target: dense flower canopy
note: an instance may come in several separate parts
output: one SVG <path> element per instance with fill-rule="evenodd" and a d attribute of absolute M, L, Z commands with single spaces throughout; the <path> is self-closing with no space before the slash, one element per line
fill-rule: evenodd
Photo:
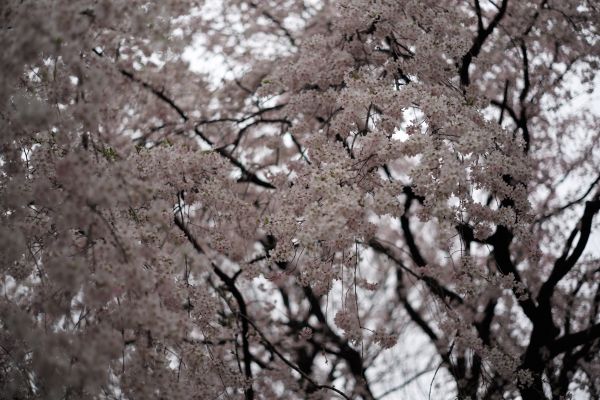
<path fill-rule="evenodd" d="M 0 399 L 450 399 L 536 399 L 599 398 L 600 392 L 600 115 L 598 104 L 600 53 L 600 5 L 597 0 L 225 0 L 221 1 L 57 0 L 3 0 L 0 5 L 0 357 Z"/>

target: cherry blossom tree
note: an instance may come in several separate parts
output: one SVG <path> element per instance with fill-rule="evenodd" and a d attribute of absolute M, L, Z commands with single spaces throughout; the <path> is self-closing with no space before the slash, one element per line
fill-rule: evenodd
<path fill-rule="evenodd" d="M 3 0 L 0 5 L 0 266 L 0 399 L 381 399 L 385 398 L 530 399 L 600 398 L 600 113 L 596 104 L 600 55 L 600 4 L 595 0 L 225 0 L 221 1 L 59 0 Z"/>

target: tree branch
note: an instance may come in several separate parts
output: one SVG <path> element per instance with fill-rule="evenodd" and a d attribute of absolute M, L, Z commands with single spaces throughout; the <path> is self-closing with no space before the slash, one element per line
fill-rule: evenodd
<path fill-rule="evenodd" d="M 478 31 L 478 34 L 468 52 L 463 56 L 460 67 L 459 72 L 461 83 L 465 87 L 470 84 L 469 71 L 469 67 L 474 57 L 477 57 L 485 41 L 492 33 L 500 21 L 504 16 L 506 12 L 508 4 L 508 0 L 503 0 L 498 12 L 490 23 L 487 28 Z"/>
<path fill-rule="evenodd" d="M 251 368 L 252 356 L 250 352 L 248 336 L 249 330 L 246 303 L 241 293 L 235 285 L 235 281 L 224 273 L 215 263 L 211 262 L 211 265 L 215 273 L 227 287 L 234 297 L 237 303 L 239 311 L 237 313 L 241 320 L 242 330 L 242 345 L 244 369 L 244 374 L 249 381 L 248 386 L 244 391 L 246 400 L 254 400 L 254 391 L 252 385 L 252 372 Z M 176 216 L 174 218 L 175 225 L 183 232 L 185 236 L 195 249 L 201 254 L 207 254 L 195 238 L 181 219 Z"/>
<path fill-rule="evenodd" d="M 258 333 L 266 347 L 280 358 L 284 363 L 297 372 L 305 379 L 318 389 L 327 389 L 332 391 L 338 394 L 347 400 L 351 400 L 346 394 L 332 386 L 326 385 L 322 385 L 314 381 L 311 377 L 306 374 L 299 368 L 279 352 L 276 348 L 266 337 L 260 329 L 255 325 L 253 321 L 243 316 L 247 321 L 254 329 Z"/>
<path fill-rule="evenodd" d="M 561 336 L 552 342 L 548 347 L 550 354 L 550 358 L 555 357 L 578 346 L 586 344 L 600 339 L 600 323 L 597 323 L 585 329 L 574 333 Z"/>
<path fill-rule="evenodd" d="M 541 288 L 537 299 L 540 304 L 544 304 L 548 303 L 558 282 L 574 267 L 585 249 L 591 233 L 592 223 L 594 217 L 600 210 L 600 195 L 597 195 L 594 200 L 586 202 L 584 212 L 578 224 L 573 230 L 567 242 L 562 255 L 556 261 L 553 269 L 550 275 Z M 569 257 L 569 253 L 575 236 L 579 231 L 579 239 L 577 245 Z"/>
<path fill-rule="evenodd" d="M 132 81 L 137 83 L 148 90 L 164 102 L 178 114 L 184 122 L 188 122 L 189 118 L 182 108 L 177 105 L 174 100 L 169 97 L 162 91 L 155 88 L 146 82 L 136 77 L 130 72 L 120 68 L 120 73 Z M 255 173 L 250 171 L 236 158 L 224 148 L 216 148 L 215 151 L 222 156 L 230 161 L 235 166 L 241 170 L 244 180 L 268 189 L 274 189 L 275 187 L 270 183 L 258 177 Z M 211 146 L 215 144 L 199 130 L 200 123 L 194 127 L 194 132 L 204 141 Z"/>

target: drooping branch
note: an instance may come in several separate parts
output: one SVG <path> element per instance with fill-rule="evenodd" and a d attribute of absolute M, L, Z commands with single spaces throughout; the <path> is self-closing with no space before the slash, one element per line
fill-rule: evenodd
<path fill-rule="evenodd" d="M 147 89 L 177 113 L 184 122 L 189 122 L 189 117 L 181 107 L 177 105 L 175 101 L 165 94 L 164 90 L 159 90 L 148 83 L 138 78 L 130 72 L 121 68 L 119 72 L 130 80 L 139 84 L 143 87 Z M 223 147 L 214 149 L 217 153 L 228 160 L 241 171 L 243 179 L 258 186 L 268 189 L 274 189 L 275 187 L 270 183 L 260 178 L 253 172 L 249 170 L 246 166 Z M 193 128 L 196 135 L 209 145 L 213 147 L 214 143 L 198 128 L 202 124 L 198 124 Z"/>
<path fill-rule="evenodd" d="M 263 332 L 259 329 L 253 321 L 247 318 L 247 321 L 259 335 L 264 345 L 278 357 L 287 365 L 292 369 L 300 374 L 303 378 L 314 386 L 318 389 L 326 389 L 332 391 L 336 393 L 345 399 L 350 400 L 350 398 L 344 393 L 338 389 L 332 386 L 319 384 L 306 374 L 297 366 L 286 358 L 266 337 Z"/>
<path fill-rule="evenodd" d="M 254 391 L 252 385 L 252 371 L 251 367 L 252 357 L 248 337 L 249 331 L 247 311 L 246 303 L 241 293 L 237 288 L 235 284 L 235 280 L 226 275 L 216 264 L 211 262 L 211 265 L 215 273 L 226 286 L 228 291 L 233 295 L 236 301 L 238 308 L 237 314 L 240 319 L 242 330 L 241 334 L 242 338 L 242 346 L 244 369 L 244 373 L 249 382 L 244 391 L 246 400 L 254 400 Z M 184 221 L 175 215 L 174 220 L 175 225 L 181 230 L 188 241 L 200 254 L 206 254 L 206 252 L 190 231 Z"/>
<path fill-rule="evenodd" d="M 374 238 L 369 241 L 370 247 L 377 252 L 386 255 L 391 260 L 395 262 L 398 267 L 407 272 L 415 278 L 424 282 L 424 283 L 429 289 L 434 294 L 443 302 L 448 306 L 447 301 L 454 302 L 457 304 L 462 304 L 463 302 L 462 298 L 456 293 L 442 285 L 439 281 L 432 277 L 425 275 L 419 274 L 405 266 L 404 262 L 399 258 L 380 240 Z"/>
<path fill-rule="evenodd" d="M 407 195 L 404 214 L 400 217 L 401 226 L 409 252 L 415 264 L 419 267 L 425 267 L 427 262 L 422 255 L 420 250 L 417 245 L 413 234 L 410 228 L 410 223 L 407 214 L 415 197 L 408 194 Z M 463 302 L 461 297 L 457 294 L 441 285 L 435 278 L 425 275 L 420 277 L 435 295 L 436 294 L 445 304 L 448 299 L 459 304 Z M 380 242 L 378 248 L 382 247 Z M 400 261 L 396 259 L 396 264 Z M 373 243 L 377 246 L 377 242 Z"/>
<path fill-rule="evenodd" d="M 402 269 L 398 268 L 396 270 L 396 288 L 395 292 L 397 296 L 411 320 L 426 334 L 430 341 L 436 349 L 438 354 L 442 360 L 440 367 L 443 363 L 447 366 L 448 372 L 452 375 L 454 379 L 458 380 L 459 377 L 455 374 L 454 366 L 450 357 L 452 346 L 449 350 L 440 345 L 438 335 L 433 330 L 426 320 L 415 310 L 405 294 L 404 281 Z"/>
<path fill-rule="evenodd" d="M 375 398 L 382 399 L 404 388 L 427 373 L 434 372 L 436 368 L 430 367 L 432 366 L 428 366 L 415 374 L 403 382 L 391 388 L 380 394 Z"/>
<path fill-rule="evenodd" d="M 577 198 L 573 200 L 568 202 L 562 206 L 542 216 L 536 220 L 536 223 L 540 223 L 554 216 L 558 215 L 558 214 L 583 201 L 592 191 L 600 182 L 600 173 L 592 183 L 591 183 L 583 194 Z"/>
<path fill-rule="evenodd" d="M 291 32 L 283 25 L 281 21 L 274 17 L 269 11 L 263 10 L 262 13 L 263 16 L 275 24 L 278 28 L 278 29 L 282 31 L 284 35 L 289 41 L 292 46 L 296 48 L 296 41 Z M 250 1 L 249 6 L 255 9 L 259 7 L 256 3 Z"/>
<path fill-rule="evenodd" d="M 491 325 L 495 315 L 495 310 L 498 303 L 498 298 L 491 298 L 488 302 L 484 310 L 482 319 L 474 324 L 479 336 L 485 346 L 489 346 L 491 343 Z M 476 398 L 477 392 L 480 382 L 483 369 L 483 360 L 480 354 L 474 353 L 472 358 L 470 379 L 467 386 L 470 391 L 471 398 Z"/>
<path fill-rule="evenodd" d="M 348 342 L 335 333 L 328 323 L 326 316 L 323 312 L 318 298 L 314 293 L 310 287 L 305 287 L 303 290 L 310 305 L 310 313 L 315 316 L 321 325 L 324 333 L 340 350 L 336 354 L 346 362 L 352 374 L 358 382 L 363 381 L 363 387 L 368 398 L 374 398 L 366 377 L 366 367 L 361 353 L 350 346 Z"/>

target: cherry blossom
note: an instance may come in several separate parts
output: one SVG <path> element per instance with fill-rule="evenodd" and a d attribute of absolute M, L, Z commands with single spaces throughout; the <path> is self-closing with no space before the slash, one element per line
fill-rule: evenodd
<path fill-rule="evenodd" d="M 597 107 L 600 57 L 600 7 L 592 0 L 491 1 L 487 0 L 314 0 L 224 1 L 6 0 L 0 7 L 0 217 L 0 397 L 19 399 L 381 399 L 385 398 L 536 399 L 597 398 L 600 391 L 600 260 L 597 248 L 600 205 L 600 114 Z"/>

